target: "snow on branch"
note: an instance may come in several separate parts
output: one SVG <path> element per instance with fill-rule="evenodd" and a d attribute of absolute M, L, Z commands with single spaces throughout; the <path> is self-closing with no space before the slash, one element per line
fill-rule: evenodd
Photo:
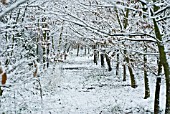
<path fill-rule="evenodd" d="M 14 9 L 20 5 L 26 2 L 28 0 L 20 0 L 16 2 L 9 7 L 4 10 L 4 11 L 0 13 L 0 19 L 2 19 L 5 14 L 6 16 L 6 14 Z"/>
<path fill-rule="evenodd" d="M 161 18 L 156 21 L 157 22 L 166 20 L 170 18 L 170 16 L 166 16 L 166 17 Z"/>
<path fill-rule="evenodd" d="M 144 0 L 139 0 L 141 3 L 146 4 L 148 3 Z"/>
<path fill-rule="evenodd" d="M 167 6 L 162 9 L 161 9 L 156 12 L 155 11 L 155 15 L 157 15 L 163 12 L 168 9 L 170 9 L 170 5 L 167 5 Z"/>
<path fill-rule="evenodd" d="M 62 18 L 59 19 L 72 23 L 81 27 L 83 27 L 88 30 L 92 31 L 98 34 L 101 34 L 99 33 L 109 36 L 127 36 L 131 37 L 140 36 L 146 36 L 150 38 L 151 39 L 139 39 L 125 38 L 125 40 L 138 41 L 143 41 L 158 42 L 162 42 L 160 41 L 156 38 L 153 36 L 149 34 L 143 33 L 117 33 L 111 34 L 96 28 L 89 25 L 83 21 L 79 22 L 75 21 L 77 22 L 74 21 Z"/>

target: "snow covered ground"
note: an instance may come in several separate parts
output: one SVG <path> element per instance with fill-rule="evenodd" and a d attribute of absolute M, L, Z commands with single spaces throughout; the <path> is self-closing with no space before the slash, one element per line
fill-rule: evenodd
<path fill-rule="evenodd" d="M 149 76 L 150 87 L 151 91 L 151 97 L 147 99 L 144 99 L 144 87 L 143 78 L 141 74 L 136 75 L 136 78 L 138 87 L 134 89 L 130 87 L 130 80 L 128 75 L 127 77 L 127 81 L 122 81 L 121 71 L 119 76 L 115 76 L 115 70 L 108 72 L 106 68 L 100 68 L 100 65 L 93 64 L 92 58 L 84 57 L 77 57 L 73 56 L 63 63 L 57 63 L 53 65 L 55 69 L 51 66 L 41 77 L 32 79 L 33 81 L 20 85 L 20 87 L 16 86 L 16 89 L 12 90 L 8 89 L 5 90 L 3 95 L 1 98 L 0 113 L 4 112 L 6 114 L 20 114 L 29 114 L 27 113 L 36 114 L 151 114 L 153 111 L 154 101 L 155 77 Z M 164 105 L 162 100 L 165 97 L 161 97 L 161 102 L 162 104 L 160 108 L 163 109 Z M 162 90 L 160 95 L 164 96 L 164 92 Z M 40 91 L 42 88 L 42 97 L 41 99 L 40 92 Z M 41 89 L 39 84 L 38 81 L 41 84 Z M 164 89 L 164 83 L 162 87 Z"/>

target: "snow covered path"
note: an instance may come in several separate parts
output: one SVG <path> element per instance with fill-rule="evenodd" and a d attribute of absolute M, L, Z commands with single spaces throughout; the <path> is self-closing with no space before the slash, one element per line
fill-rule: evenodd
<path fill-rule="evenodd" d="M 99 64 L 98 66 L 94 65 L 92 61 L 87 58 L 83 57 L 76 57 L 78 58 L 69 59 L 66 63 L 59 65 L 60 72 L 55 76 L 57 77 L 53 83 L 53 91 L 48 95 L 44 96 L 44 114 L 50 113 L 55 114 L 120 114 L 124 113 L 128 114 L 133 113 L 133 114 L 140 113 L 146 113 L 150 114 L 153 109 L 153 99 L 152 97 L 148 99 L 143 99 L 144 95 L 144 87 L 142 82 L 138 88 L 134 89 L 129 86 L 129 81 L 123 82 L 120 76 L 115 76 L 114 72 L 107 72 L 106 69 L 101 69 Z"/>
<path fill-rule="evenodd" d="M 129 76 L 127 76 L 127 81 L 122 81 L 121 71 L 119 76 L 115 76 L 115 66 L 113 62 L 113 71 L 108 72 L 106 68 L 100 68 L 100 65 L 95 65 L 92 60 L 92 58 L 84 57 L 71 57 L 63 63 L 57 63 L 52 66 L 45 71 L 40 77 L 36 78 L 32 78 L 29 74 L 25 81 L 19 81 L 10 88 L 5 90 L 4 94 L 1 98 L 0 113 L 4 112 L 8 114 L 50 114 L 150 114 L 153 112 L 154 100 L 154 96 L 155 78 L 151 75 L 149 78 L 151 93 L 151 97 L 147 99 L 143 99 L 144 95 L 144 86 L 142 74 L 135 74 L 136 79 L 138 87 L 134 89 L 130 87 L 130 83 Z M 165 102 L 161 101 L 161 109 L 164 109 L 164 103 Z M 165 96 L 163 91 L 160 96 Z M 40 91 L 42 88 L 42 100 Z M 163 88 L 165 86 L 160 86 Z M 41 87 L 39 84 L 40 81 Z"/>

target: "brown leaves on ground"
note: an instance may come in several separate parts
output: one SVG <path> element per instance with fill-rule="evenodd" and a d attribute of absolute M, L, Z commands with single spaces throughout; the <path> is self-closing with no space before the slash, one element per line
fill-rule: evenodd
<path fill-rule="evenodd" d="M 3 72 L 2 77 L 1 83 L 4 84 L 6 83 L 7 77 L 6 73 L 4 73 Z"/>
<path fill-rule="evenodd" d="M 7 0 L 1 0 L 2 4 L 6 5 L 7 4 Z"/>
<path fill-rule="evenodd" d="M 4 72 L 3 71 L 2 67 L 0 65 L 0 75 L 2 76 L 1 80 L 2 78 L 1 83 L 1 84 L 5 84 L 7 79 L 7 74 Z"/>

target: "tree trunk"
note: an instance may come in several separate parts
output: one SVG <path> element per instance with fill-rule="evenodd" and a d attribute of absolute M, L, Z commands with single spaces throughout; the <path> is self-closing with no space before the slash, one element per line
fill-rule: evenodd
<path fill-rule="evenodd" d="M 60 54 L 60 50 L 62 41 L 62 37 L 64 28 L 64 22 L 63 20 L 62 25 L 59 37 L 58 48 L 58 54 Z"/>
<path fill-rule="evenodd" d="M 166 108 L 165 112 L 166 114 L 170 114 L 170 81 L 169 76 L 170 78 L 169 66 L 167 61 L 165 58 L 166 61 L 163 62 L 164 71 L 166 80 Z M 166 56 L 165 57 L 166 59 Z"/>
<path fill-rule="evenodd" d="M 128 64 L 128 69 L 130 74 L 131 86 L 132 88 L 136 88 L 137 87 L 135 79 L 132 68 L 131 67 L 129 62 L 129 58 L 127 57 L 126 56 L 126 61 Z"/>
<path fill-rule="evenodd" d="M 77 56 L 79 56 L 80 44 L 77 44 Z"/>
<path fill-rule="evenodd" d="M 159 114 L 159 100 L 160 90 L 161 78 L 159 77 L 157 77 L 156 82 L 156 86 L 155 95 L 154 108 L 154 114 Z"/>
<path fill-rule="evenodd" d="M 50 48 L 48 43 L 47 46 L 47 59 L 46 57 L 47 61 L 46 59 L 47 63 L 47 69 L 49 66 L 49 60 Z M 47 36 L 47 42 L 49 42 L 50 38 L 49 33 Z"/>
<path fill-rule="evenodd" d="M 106 60 L 108 67 L 108 71 L 111 71 L 112 70 L 111 66 L 111 62 L 109 56 L 106 54 L 105 53 Z"/>
<path fill-rule="evenodd" d="M 126 81 L 126 66 L 127 65 L 123 64 L 123 81 Z M 124 61 L 125 64 L 126 60 L 126 58 L 125 56 L 123 61 Z M 126 50 L 124 50 L 124 54 L 126 54 Z"/>
<path fill-rule="evenodd" d="M 0 96 L 2 96 L 3 91 L 0 86 Z"/>
<path fill-rule="evenodd" d="M 88 46 L 88 54 L 90 54 L 90 48 Z"/>
<path fill-rule="evenodd" d="M 93 45 L 94 54 L 93 52 L 94 58 L 94 62 L 97 66 L 97 59 L 98 57 L 96 48 L 96 44 Z"/>
<path fill-rule="evenodd" d="M 150 92 L 148 79 L 147 69 L 146 71 L 147 67 L 146 69 L 147 58 L 145 54 L 144 56 L 144 78 L 145 90 L 145 94 L 144 99 L 146 99 L 150 97 Z M 147 50 L 147 47 L 145 45 L 144 52 L 148 51 Z"/>
<path fill-rule="evenodd" d="M 97 61 L 98 55 L 97 54 L 97 50 L 94 50 L 94 62 L 97 66 Z"/>
<path fill-rule="evenodd" d="M 126 81 L 126 67 L 127 66 L 123 65 L 123 81 Z"/>
<path fill-rule="evenodd" d="M 137 87 L 135 79 L 133 72 L 133 70 L 130 65 L 130 62 L 129 57 L 125 54 L 127 53 L 125 49 L 124 53 L 125 57 L 125 60 L 128 64 L 128 69 L 130 74 L 131 86 L 132 88 L 136 88 Z M 124 69 L 124 72 L 126 72 L 126 69 Z M 126 74 L 127 73 L 123 74 L 126 75 Z"/>
<path fill-rule="evenodd" d="M 155 95 L 154 108 L 154 114 L 159 114 L 160 109 L 159 108 L 159 101 L 160 91 L 161 77 L 159 77 L 162 70 L 162 66 L 160 62 L 158 62 L 158 75 L 156 80 L 156 84 Z"/>
<path fill-rule="evenodd" d="M 46 67 L 45 63 L 46 65 L 46 46 L 44 46 L 43 49 L 43 66 L 44 70 Z M 46 32 L 44 32 L 43 35 L 44 40 L 43 41 L 47 40 L 46 39 Z"/>
<path fill-rule="evenodd" d="M 131 86 L 132 88 L 136 88 L 137 87 L 135 79 L 132 68 L 129 66 L 128 67 L 129 71 L 131 80 Z"/>
<path fill-rule="evenodd" d="M 168 64 L 165 51 L 164 46 L 162 43 L 158 42 L 157 45 L 158 43 L 158 47 L 160 59 L 160 65 L 161 63 L 164 69 L 165 76 L 166 82 L 166 107 L 165 112 L 166 114 L 170 114 L 170 86 L 169 88 L 170 84 L 170 78 L 169 80 L 170 76 L 169 66 Z M 162 41 L 162 38 L 159 28 L 155 19 L 153 19 L 154 26 L 156 38 L 161 41 Z"/>
<path fill-rule="evenodd" d="M 116 71 L 116 75 L 120 74 L 119 73 L 119 53 L 117 54 L 117 58 Z"/>
<path fill-rule="evenodd" d="M 129 66 L 128 67 L 130 73 L 131 83 L 131 87 L 135 88 L 136 86 L 136 84 L 133 72 L 132 68 Z M 128 25 L 129 9 L 126 9 L 126 13 L 123 21 L 124 25 L 123 24 L 124 29 L 126 29 Z M 124 72 L 123 77 L 123 81 L 126 81 L 126 65 L 123 65 L 123 74 Z M 124 56 L 125 54 L 124 58 L 124 62 L 127 62 L 129 65 L 129 58 L 127 57 L 126 56 L 127 51 L 125 49 L 124 51 Z M 124 46 L 124 43 L 123 44 Z"/>
<path fill-rule="evenodd" d="M 104 64 L 104 53 L 102 53 L 100 54 L 101 62 L 101 67 L 102 67 L 106 66 Z"/>
<path fill-rule="evenodd" d="M 86 56 L 87 52 L 87 46 L 84 47 L 85 49 L 84 55 Z"/>

